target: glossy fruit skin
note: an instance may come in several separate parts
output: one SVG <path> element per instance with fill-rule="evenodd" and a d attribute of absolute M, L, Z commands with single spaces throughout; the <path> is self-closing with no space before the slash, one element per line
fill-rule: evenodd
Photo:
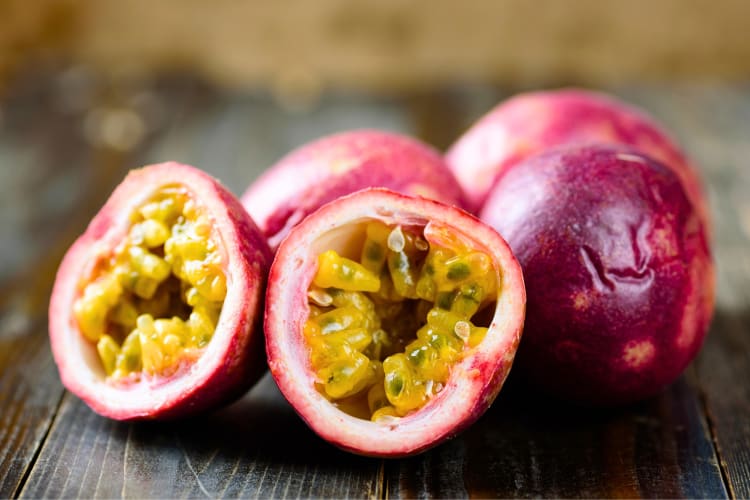
<path fill-rule="evenodd" d="M 311 428 L 330 443 L 354 453 L 371 456 L 396 457 L 417 454 L 453 436 L 475 421 L 490 405 L 501 388 L 510 369 L 521 336 L 525 304 L 525 291 L 520 267 L 502 238 L 488 226 L 462 210 L 420 197 L 409 197 L 384 189 L 366 189 L 332 201 L 312 214 L 291 231 L 278 250 L 270 274 L 265 316 L 266 346 L 270 370 L 282 393 Z M 337 409 L 315 389 L 308 348 L 303 341 L 302 327 L 308 315 L 307 290 L 316 270 L 317 253 L 313 244 L 321 235 L 363 219 L 377 218 L 389 224 L 424 224 L 428 221 L 440 222 L 467 235 L 490 255 L 502 273 L 502 289 L 488 334 L 473 354 L 454 367 L 451 379 L 441 393 L 419 410 L 392 423 L 366 421 L 353 417 Z"/>
<path fill-rule="evenodd" d="M 507 240 L 522 265 L 528 293 L 528 306 L 524 340 L 519 352 L 520 372 L 536 386 L 563 398 L 594 405 L 625 404 L 655 395 L 678 377 L 700 349 L 710 321 L 714 304 L 714 268 L 704 226 L 672 170 L 643 155 L 625 147 L 599 145 L 554 150 L 537 155 L 507 171 L 492 190 L 480 217 L 498 230 Z"/>
<path fill-rule="evenodd" d="M 475 123 L 446 153 L 446 160 L 466 194 L 471 208 L 479 211 L 496 179 L 508 169 L 532 155 L 554 147 L 582 143 L 605 143 L 626 145 L 645 153 L 673 170 L 679 177 L 705 224 L 709 224 L 709 212 L 700 177 L 696 169 L 665 130 L 643 111 L 602 93 L 572 89 L 523 93 L 504 101 Z"/>
<path fill-rule="evenodd" d="M 49 328 L 52 351 L 64 386 L 87 403 L 96 413 L 119 420 L 167 419 L 192 415 L 226 403 L 244 393 L 265 371 L 261 319 L 263 294 L 272 254 L 257 227 L 234 196 L 214 179 L 196 168 L 176 163 L 163 163 L 131 171 L 92 220 L 88 227 L 67 252 L 58 270 L 49 307 Z M 100 258 L 108 256 L 126 234 L 130 214 L 164 185 L 180 185 L 188 188 L 212 218 L 221 240 L 226 261 L 228 292 L 214 336 L 203 354 L 193 365 L 173 375 L 121 386 L 105 383 L 94 345 L 82 337 L 73 314 L 73 303 L 78 293 L 80 280 L 90 272 Z"/>
<path fill-rule="evenodd" d="M 355 130 L 327 136 L 302 146 L 285 156 L 248 187 L 241 199 L 244 206 L 267 237 L 271 247 L 275 249 L 289 230 L 306 216 L 324 204 L 339 197 L 367 187 L 384 187 L 404 194 L 428 197 L 451 205 L 464 206 L 464 195 L 440 154 L 429 146 L 411 138 L 393 133 L 374 130 Z"/>

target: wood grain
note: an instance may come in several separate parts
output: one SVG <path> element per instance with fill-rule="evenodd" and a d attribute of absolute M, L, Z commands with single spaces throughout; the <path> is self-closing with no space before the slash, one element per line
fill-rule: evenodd
<path fill-rule="evenodd" d="M 46 339 L 46 327 L 38 317 L 32 320 L 20 313 L 6 312 L 0 318 L 3 329 L 0 339 L 0 497 L 10 497 L 18 490 L 42 443 L 63 391 L 50 355 Z"/>
<path fill-rule="evenodd" d="M 420 457 L 385 464 L 388 496 L 401 497 L 595 497 L 608 498 L 667 497 L 720 498 L 726 496 L 708 428 L 702 417 L 700 403 L 683 380 L 660 397 L 644 404 L 617 410 L 598 410 L 573 407 L 538 395 L 516 382 L 506 388 L 488 413 L 462 436 Z"/>
<path fill-rule="evenodd" d="M 50 79 L 32 78 L 20 82 L 7 97 L 9 104 L 3 107 L 2 133 L 0 137 L 0 158 L 4 165 L 0 173 L 0 224 L 9 232 L 3 239 L 3 267 L 0 273 L 0 401 L 0 497 L 12 496 L 19 491 L 48 432 L 63 395 L 63 390 L 50 352 L 47 331 L 47 308 L 56 269 L 67 248 L 83 230 L 113 188 L 124 176 L 137 152 L 137 146 L 126 151 L 98 141 L 86 133 L 86 122 L 99 111 L 120 109 L 133 94 L 97 86 L 84 75 L 62 75 Z M 170 95 L 178 109 L 185 106 L 178 91 Z"/>
<path fill-rule="evenodd" d="M 714 224 L 714 254 L 718 272 L 716 312 L 711 330 L 695 365 L 698 388 L 704 404 L 730 494 L 737 498 L 750 498 L 750 386 L 747 382 L 750 378 L 750 195 L 750 144 L 747 140 L 750 115 L 750 93 L 748 87 L 695 86 L 668 93 L 644 92 L 639 93 L 684 142 L 702 169 L 708 186 Z"/>
<path fill-rule="evenodd" d="M 145 153 L 143 163 L 154 163 L 170 159 L 194 165 L 217 177 L 226 187 L 239 196 L 254 179 L 290 151 L 308 142 L 333 133 L 354 129 L 373 128 L 405 133 L 411 132 L 411 123 L 406 111 L 398 105 L 398 101 L 361 95 L 333 95 L 324 97 L 317 106 L 307 111 L 295 112 L 285 111 L 269 94 L 257 93 L 220 94 L 204 97 L 200 104 L 191 109 L 173 110 L 173 114 L 179 114 L 179 119 L 162 134 Z M 168 100 L 163 106 L 171 106 Z"/>
<path fill-rule="evenodd" d="M 56 497 L 131 497 L 135 498 L 236 497 L 274 498 L 281 497 L 379 497 L 379 461 L 349 455 L 332 447 L 315 436 L 296 415 L 277 390 L 269 376 L 243 399 L 226 409 L 215 414 L 178 423 L 119 423 L 99 417 L 73 396 L 67 396 L 38 460 L 21 494 L 23 498 Z"/>
<path fill-rule="evenodd" d="M 0 172 L 0 183 L 3 187 L 0 210 L 0 222 L 6 233 L 3 238 L 3 267 L 0 273 L 0 414 L 0 497 L 12 496 L 18 491 L 46 435 L 63 393 L 47 342 L 46 309 L 55 269 L 64 250 L 74 235 L 86 222 L 74 211 L 85 205 L 84 189 L 90 185 L 80 171 L 89 163 L 88 152 L 67 117 L 49 110 L 55 91 L 47 86 L 23 86 L 4 109 L 0 151 L 3 168 Z M 78 183 L 70 182 L 70 175 L 78 178 Z M 93 179 L 102 180 L 94 174 Z"/>
<path fill-rule="evenodd" d="M 726 170 L 733 169 L 735 174 L 712 177 L 717 192 L 722 194 L 715 201 L 721 220 L 721 231 L 717 232 L 717 260 L 719 273 L 718 304 L 711 331 L 697 363 L 697 369 L 709 420 L 712 424 L 717 448 L 722 458 L 722 465 L 731 493 L 738 498 L 750 498 L 750 386 L 747 382 L 750 378 L 750 251 L 750 197 L 750 179 L 747 174 L 748 161 L 736 162 L 725 156 Z M 750 116 L 750 104 L 736 108 L 734 113 L 740 116 Z M 750 154 L 750 146 L 744 144 L 732 150 L 736 155 L 737 149 Z M 743 154 L 737 158 L 748 158 Z"/>
<path fill-rule="evenodd" d="M 268 377 L 239 402 L 219 412 L 182 422 L 124 424 L 101 418 L 61 387 L 50 355 L 46 332 L 46 306 L 54 271 L 63 252 L 130 167 L 172 159 L 200 166 L 238 194 L 267 167 L 291 149 L 319 136 L 346 129 L 372 127 L 412 133 L 443 149 L 469 124 L 508 93 L 508 89 L 466 87 L 388 98 L 346 94 L 326 94 L 315 108 L 297 112 L 286 111 L 264 92 L 223 93 L 187 77 L 114 86 L 74 69 L 51 78 L 34 78 L 0 104 L 0 226 L 11 229 L 2 246 L 4 267 L 0 271 L 0 497 L 257 497 L 551 497 L 750 497 L 750 390 L 745 382 L 750 374 L 750 184 L 748 129 L 750 118 L 750 87 L 685 86 L 614 89 L 616 93 L 650 110 L 684 142 L 701 167 L 708 184 L 715 224 L 714 239 L 719 272 L 717 314 L 703 352 L 685 376 L 658 398 L 623 409 L 593 410 L 573 407 L 541 397 L 512 380 L 490 411 L 464 434 L 423 455 L 403 460 L 380 461 L 347 455 L 318 439 L 293 412 Z"/>
<path fill-rule="evenodd" d="M 706 344 L 698 362 L 699 377 L 704 387 L 703 393 L 709 420 L 712 424 L 718 452 L 722 459 L 722 464 L 732 496 L 736 498 L 750 498 L 750 388 L 747 383 L 750 376 L 750 314 L 747 310 L 741 313 L 718 312 L 714 320 L 714 328 Z"/>

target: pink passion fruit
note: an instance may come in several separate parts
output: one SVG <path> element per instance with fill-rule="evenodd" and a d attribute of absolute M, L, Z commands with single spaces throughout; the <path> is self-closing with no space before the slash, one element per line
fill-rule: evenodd
<path fill-rule="evenodd" d="M 688 195 L 705 223 L 709 220 L 707 203 L 698 173 L 673 140 L 660 125 L 642 111 L 601 93 L 579 90 L 561 90 L 520 94 L 500 104 L 477 122 L 452 146 L 446 155 L 446 160 L 465 192 L 472 208 L 479 210 L 496 179 L 508 169 L 531 155 L 554 147 L 579 143 L 603 143 L 628 145 L 650 156 L 673 170 L 683 183 Z"/>
<path fill-rule="evenodd" d="M 492 191 L 480 216 L 506 238 L 523 268 L 529 300 L 524 335 L 518 358 L 520 373 L 538 387 L 561 397 L 589 404 L 623 404 L 652 396 L 674 381 L 697 354 L 706 333 L 714 305 L 714 269 L 704 227 L 674 172 L 648 157 L 625 147 L 587 146 L 554 150 L 537 155 L 505 172 Z"/>
<path fill-rule="evenodd" d="M 526 297 L 520 267 L 504 241 L 494 230 L 462 210 L 423 198 L 406 196 L 384 189 L 366 189 L 326 204 L 295 227 L 279 247 L 270 273 L 265 320 L 266 344 L 270 371 L 284 396 L 313 430 L 335 445 L 358 454 L 391 457 L 415 454 L 454 435 L 477 419 L 493 401 L 508 374 L 521 335 Z"/>
<path fill-rule="evenodd" d="M 263 236 L 235 197 L 210 176 L 192 167 L 171 162 L 132 171 L 113 193 L 82 236 L 70 248 L 60 265 L 52 294 L 49 313 L 49 329 L 53 354 L 65 387 L 85 401 L 95 412 L 119 420 L 170 418 L 192 414 L 222 404 L 245 392 L 264 370 L 260 309 L 271 255 Z"/>
<path fill-rule="evenodd" d="M 439 153 L 428 146 L 414 139 L 393 133 L 371 130 L 358 130 L 331 135 L 304 145 L 290 153 L 269 169 L 247 189 L 241 199 L 243 204 L 268 239 L 270 245 L 274 250 L 291 228 L 320 206 L 339 197 L 367 187 L 384 187 L 404 194 L 422 196 L 457 206 L 464 206 L 463 194 L 455 179 Z"/>

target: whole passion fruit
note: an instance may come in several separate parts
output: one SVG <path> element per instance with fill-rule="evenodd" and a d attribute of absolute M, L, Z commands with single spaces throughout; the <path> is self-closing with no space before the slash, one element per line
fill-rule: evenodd
<path fill-rule="evenodd" d="M 417 140 L 397 134 L 373 130 L 357 130 L 328 136 L 302 146 L 290 153 L 269 169 L 248 188 L 241 198 L 243 204 L 268 239 L 270 245 L 274 250 L 291 228 L 320 206 L 339 197 L 367 187 L 384 187 L 404 194 L 422 196 L 462 207 L 464 200 L 462 191 L 439 153 Z"/>
<path fill-rule="evenodd" d="M 626 403 L 652 396 L 674 381 L 698 352 L 707 330 L 714 304 L 714 271 L 705 229 L 674 172 L 646 156 L 625 147 L 601 146 L 562 148 L 537 155 L 505 172 L 491 193 L 480 216 L 505 237 L 522 265 L 528 294 L 528 310 L 523 344 L 519 351 L 519 369 L 533 384 L 561 397 L 586 403 L 609 405 Z"/>
<path fill-rule="evenodd" d="M 479 210 L 496 179 L 509 168 L 533 154 L 555 147 L 577 143 L 611 143 L 632 146 L 672 169 L 683 183 L 688 195 L 696 207 L 705 224 L 709 220 L 708 209 L 699 175 L 671 137 L 650 117 L 642 111 L 604 94 L 580 90 L 561 90 L 519 94 L 497 106 L 470 128 L 450 149 L 446 155 L 446 160 L 464 190 L 472 208 Z"/>
<path fill-rule="evenodd" d="M 260 308 L 271 255 L 263 236 L 234 196 L 211 177 L 193 167 L 168 162 L 131 171 L 66 254 L 58 270 L 49 308 L 49 329 L 53 354 L 65 387 L 85 401 L 95 412 L 119 420 L 170 418 L 206 410 L 242 394 L 264 371 Z"/>
<path fill-rule="evenodd" d="M 376 456 L 404 456 L 424 450 L 459 432 L 479 417 L 493 401 L 508 374 L 520 338 L 524 316 L 525 294 L 520 267 L 502 238 L 494 230 L 462 210 L 423 198 L 406 196 L 384 189 L 366 189 L 326 204 L 294 228 L 280 246 L 270 272 L 265 321 L 266 344 L 270 370 L 282 393 L 313 430 L 331 443 L 355 453 Z"/>

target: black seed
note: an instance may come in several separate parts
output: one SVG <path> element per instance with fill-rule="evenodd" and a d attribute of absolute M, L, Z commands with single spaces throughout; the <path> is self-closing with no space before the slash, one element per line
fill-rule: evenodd
<path fill-rule="evenodd" d="M 440 308 L 446 310 L 450 310 L 452 304 L 456 294 L 456 291 L 450 292 L 442 292 L 437 294 L 436 301 L 436 305 Z"/>
<path fill-rule="evenodd" d="M 391 259 L 391 266 L 396 269 L 402 272 L 406 273 L 409 269 L 409 261 L 407 256 L 402 252 L 398 253 L 394 253 Z"/>
<path fill-rule="evenodd" d="M 418 366 L 424 363 L 425 357 L 425 353 L 424 349 L 420 348 L 421 349 L 416 349 L 409 354 L 409 358 L 412 363 Z"/>
<path fill-rule="evenodd" d="M 449 280 L 456 281 L 464 279 L 470 275 L 471 271 L 469 267 L 466 263 L 460 262 L 455 264 L 451 265 L 447 273 L 447 277 Z"/>
<path fill-rule="evenodd" d="M 461 294 L 463 297 L 477 301 L 476 297 L 481 291 L 480 287 L 476 284 L 472 284 L 470 285 L 461 287 Z"/>
<path fill-rule="evenodd" d="M 368 241 L 366 245 L 365 251 L 365 255 L 368 260 L 375 261 L 379 261 L 383 258 L 384 252 L 382 246 L 377 243 L 372 241 Z"/>
<path fill-rule="evenodd" d="M 430 345 L 439 350 L 442 346 L 443 347 L 447 345 L 447 340 L 444 335 L 436 334 L 432 334 L 429 340 Z"/>
<path fill-rule="evenodd" d="M 401 377 L 397 376 L 392 376 L 389 381 L 389 392 L 394 395 L 399 395 L 403 389 L 403 381 Z"/>
<path fill-rule="evenodd" d="M 467 302 L 472 302 L 470 303 L 478 304 L 479 302 L 478 300 L 474 298 L 474 296 L 469 295 L 465 295 L 462 293 L 461 292 L 460 297 L 461 299 Z"/>

